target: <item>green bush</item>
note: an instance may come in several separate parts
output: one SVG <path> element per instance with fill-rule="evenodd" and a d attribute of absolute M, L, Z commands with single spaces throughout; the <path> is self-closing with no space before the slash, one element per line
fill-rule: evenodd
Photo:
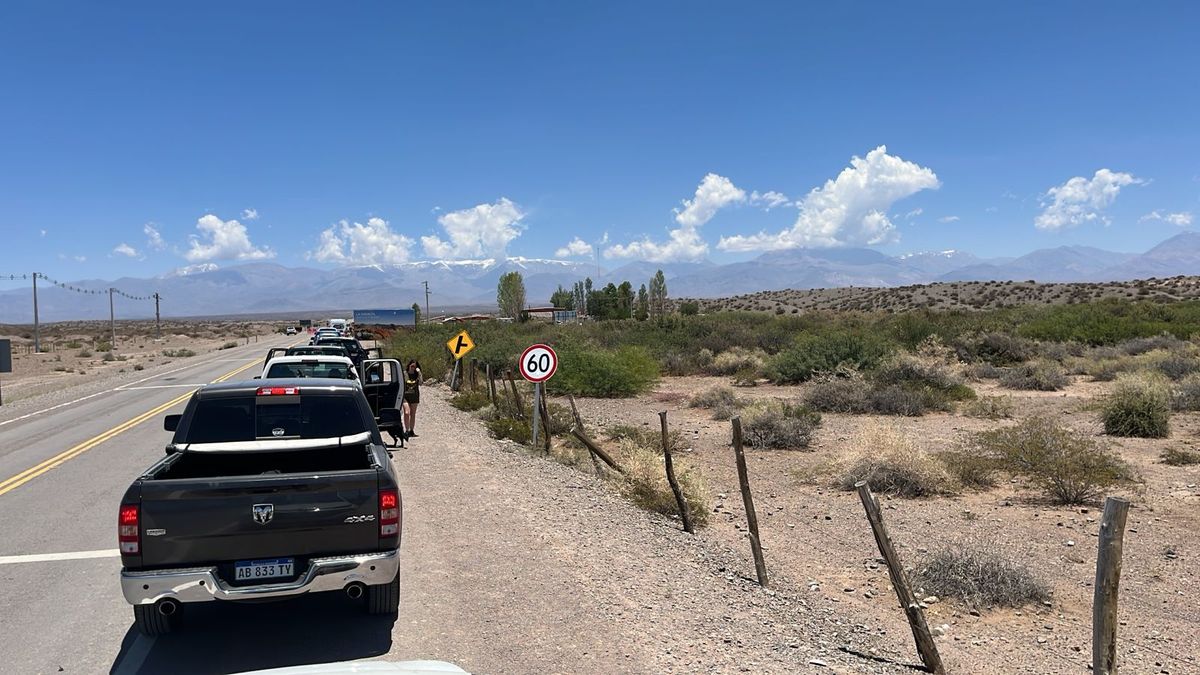
<path fill-rule="evenodd" d="M 688 407 L 710 409 L 723 405 L 730 406 L 738 406 L 740 402 L 733 389 L 728 386 L 716 385 L 696 393 L 688 399 Z"/>
<path fill-rule="evenodd" d="M 715 356 L 704 370 L 712 375 L 725 376 L 732 375 L 746 369 L 751 369 L 757 372 L 762 371 L 768 355 L 761 349 L 749 349 L 738 347 L 734 347 Z"/>
<path fill-rule="evenodd" d="M 511 417 L 499 416 L 484 419 L 485 426 L 492 437 L 504 440 L 510 440 L 523 445 L 528 445 L 532 440 L 532 434 L 529 419 L 522 420 Z"/>
<path fill-rule="evenodd" d="M 856 414 L 869 412 L 872 406 L 870 402 L 871 386 L 857 370 L 843 369 L 838 372 L 823 374 L 813 379 L 805 388 L 804 399 L 805 405 L 820 412 Z"/>
<path fill-rule="evenodd" d="M 831 371 L 843 365 L 863 370 L 874 369 L 891 351 L 891 346 L 880 338 L 871 333 L 856 331 L 839 331 L 825 334 L 806 334 L 797 339 L 792 346 L 777 354 L 768 364 L 768 373 L 772 380 L 778 383 L 790 383 L 805 382 L 818 373 Z"/>
<path fill-rule="evenodd" d="M 941 452 L 936 455 L 938 459 L 958 484 L 968 488 L 982 489 L 994 486 L 997 482 L 996 474 L 1000 466 L 996 459 L 967 449 L 960 448 Z"/>
<path fill-rule="evenodd" d="M 776 400 L 761 400 L 753 403 L 745 409 L 741 416 L 744 443 L 752 447 L 786 449 L 800 449 L 808 447 L 817 427 L 822 423 L 820 414 L 803 406 L 792 405 Z"/>
<path fill-rule="evenodd" d="M 1026 476 L 1041 487 L 1059 504 L 1076 504 L 1095 499 L 1107 488 L 1134 481 L 1134 474 L 1128 464 L 1094 438 L 1070 430 L 1047 418 L 1033 417 L 1013 426 L 982 432 L 973 436 L 968 443 L 966 450 L 994 460 L 997 468 L 1014 475 Z"/>
<path fill-rule="evenodd" d="M 649 390 L 658 380 L 659 374 L 657 364 L 641 347 L 623 347 L 613 351 L 605 351 L 593 348 L 569 346 L 558 350 L 561 361 L 557 375 L 549 381 L 548 388 L 553 393 L 605 398 L 631 397 Z"/>
<path fill-rule="evenodd" d="M 460 410 L 467 411 L 473 411 L 482 409 L 491 404 L 489 394 L 483 390 L 473 391 L 468 389 L 464 389 L 450 398 L 449 403 L 454 407 Z"/>
<path fill-rule="evenodd" d="M 1163 438 L 1168 437 L 1172 404 L 1171 391 L 1167 383 L 1160 379 L 1144 376 L 1125 376 L 1119 379 L 1113 391 L 1103 402 L 1101 415 L 1106 435 L 1112 436 L 1150 438 Z"/>
<path fill-rule="evenodd" d="M 918 567 L 914 582 L 925 592 L 943 598 L 953 598 L 962 602 L 971 609 L 981 609 L 993 607 L 1015 607 L 1048 601 L 1051 597 L 1049 586 L 1037 578 L 1027 566 L 1005 559 L 992 547 L 985 547 L 955 545 L 945 547 L 933 554 Z"/>
<path fill-rule="evenodd" d="M 1000 377 L 1000 383 L 1002 387 L 1015 390 L 1043 391 L 1055 391 L 1063 389 L 1068 385 L 1070 380 L 1059 364 L 1049 361 L 1039 361 L 1039 362 L 1023 364 L 1010 368 Z"/>

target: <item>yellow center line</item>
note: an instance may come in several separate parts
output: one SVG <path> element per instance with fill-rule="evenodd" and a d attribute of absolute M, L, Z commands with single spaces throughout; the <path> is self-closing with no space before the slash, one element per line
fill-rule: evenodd
<path fill-rule="evenodd" d="M 92 448 L 134 427 L 152 417 L 186 400 L 194 394 L 193 390 L 141 414 L 40 463 L 18 474 L 0 482 L 0 496 L 15 489 L 57 467 Z M 252 367 L 262 363 L 257 359 L 216 378 L 213 383 L 223 382 Z"/>

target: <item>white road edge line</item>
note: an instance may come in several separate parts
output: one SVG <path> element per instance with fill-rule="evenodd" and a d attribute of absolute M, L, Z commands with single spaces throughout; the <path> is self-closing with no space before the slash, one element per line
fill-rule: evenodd
<path fill-rule="evenodd" d="M 118 549 L 106 549 L 100 550 L 57 553 L 0 556 L 0 565 L 9 564 L 41 562 L 119 557 L 120 553 Z"/>
<path fill-rule="evenodd" d="M 193 388 L 206 386 L 209 383 L 186 383 L 184 384 L 158 385 L 135 386 L 137 387 L 127 386 L 121 387 L 116 390 L 123 391 L 148 390 L 179 388 Z"/>

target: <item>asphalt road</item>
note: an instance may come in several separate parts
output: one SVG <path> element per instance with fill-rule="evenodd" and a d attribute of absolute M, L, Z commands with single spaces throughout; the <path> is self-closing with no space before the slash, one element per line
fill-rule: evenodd
<path fill-rule="evenodd" d="M 164 414 L 179 412 L 195 387 L 218 380 L 246 379 L 255 375 L 267 348 L 296 342 L 296 337 L 279 337 L 178 362 L 164 372 L 45 411 L 34 405 L 17 416 L 0 419 L 0 609 L 0 671 L 7 673 L 198 672 L 254 668 L 385 654 L 390 643 L 391 621 L 356 621 L 348 639 L 338 641 L 340 626 L 298 618 L 315 616 L 286 603 L 234 608 L 197 606 L 186 640 L 174 636 L 153 640 L 141 637 L 132 626 L 132 612 L 121 596 L 117 577 L 120 566 L 115 547 L 115 521 L 120 498 L 131 479 L 161 456 L 169 437 L 160 424 Z M 312 605 L 335 605 L 345 599 L 338 596 L 300 600 Z M 288 644 L 287 655 L 275 653 L 278 644 Z M 320 650 L 319 658 L 307 653 L 305 644 Z M 48 402 L 45 409 L 63 402 L 61 398 Z"/>

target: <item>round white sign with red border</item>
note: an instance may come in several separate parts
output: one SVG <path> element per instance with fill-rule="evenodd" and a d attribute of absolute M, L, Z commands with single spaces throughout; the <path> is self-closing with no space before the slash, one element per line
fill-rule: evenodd
<path fill-rule="evenodd" d="M 558 358 L 556 353 L 550 346 L 543 344 L 536 344 L 527 348 L 520 357 L 519 368 L 521 375 L 528 381 L 536 383 L 544 382 L 554 375 L 558 366 Z"/>

